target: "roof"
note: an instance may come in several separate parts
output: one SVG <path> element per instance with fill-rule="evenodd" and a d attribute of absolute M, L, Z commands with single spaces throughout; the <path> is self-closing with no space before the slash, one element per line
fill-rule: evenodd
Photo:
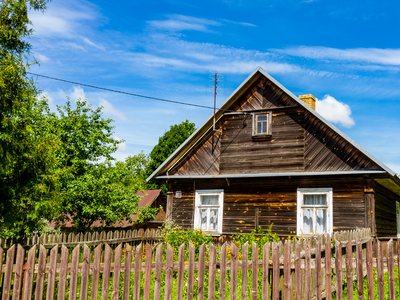
<path fill-rule="evenodd" d="M 151 190 L 139 191 L 135 194 L 138 196 L 143 197 L 138 203 L 139 206 L 144 207 L 147 205 L 151 205 L 157 198 L 160 194 L 162 190 L 158 189 L 159 190 Z M 126 220 L 124 218 L 121 223 L 117 222 L 111 227 L 124 227 L 131 226 L 132 224 Z M 69 221 L 64 224 L 64 228 L 65 227 L 69 228 L 74 226 L 73 221 Z M 95 227 L 100 227 L 101 225 L 100 221 L 94 221 L 92 225 L 90 226 Z M 131 214 L 130 217 L 134 220 L 138 219 L 137 218 L 136 214 Z M 51 221 L 49 225 L 50 227 L 54 227 L 55 225 L 55 221 Z"/>
<path fill-rule="evenodd" d="M 219 108 L 216 114 L 216 119 L 218 119 L 223 115 L 224 111 L 230 107 L 260 76 L 264 76 L 272 82 L 288 95 L 301 106 L 306 110 L 319 119 L 344 139 L 355 147 L 379 166 L 386 172 L 393 176 L 397 174 L 380 161 L 337 128 L 318 113 L 302 101 L 260 67 L 257 67 L 242 83 L 224 102 Z M 196 142 L 198 140 L 209 130 L 213 122 L 213 113 L 195 132 L 162 163 L 147 179 L 148 181 L 161 173 L 166 173 L 168 178 L 168 171 Z M 176 179 L 180 176 L 172 176 Z M 164 178 L 167 176 L 160 176 L 160 178 Z"/>

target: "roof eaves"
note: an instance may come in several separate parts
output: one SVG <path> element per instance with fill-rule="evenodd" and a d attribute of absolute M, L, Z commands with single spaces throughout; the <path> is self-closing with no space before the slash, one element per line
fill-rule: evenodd
<path fill-rule="evenodd" d="M 208 123 L 213 120 L 213 114 L 211 114 L 211 116 L 188 137 L 185 142 L 180 145 L 158 168 L 146 179 L 147 182 L 152 179 L 155 175 L 157 175 L 159 171 L 163 169 L 187 144 L 191 142 L 194 137 L 197 136 Z M 225 105 L 240 92 L 241 89 L 246 86 L 257 73 L 261 70 L 262 70 L 261 67 L 257 67 L 242 83 L 224 102 L 218 109 L 217 113 L 218 115 L 222 113 Z"/>
<path fill-rule="evenodd" d="M 221 114 L 226 105 L 239 94 L 240 91 L 255 78 L 258 72 L 266 77 L 286 93 L 294 100 L 300 104 L 304 108 L 323 122 L 330 128 L 340 135 L 343 138 L 359 150 L 392 176 L 396 176 L 396 173 L 388 167 L 359 145 L 335 126 L 306 104 L 265 71 L 261 67 L 257 67 L 241 84 L 224 102 L 218 109 L 217 114 Z M 192 142 L 193 138 L 197 136 L 203 129 L 213 118 L 213 113 L 198 129 L 160 165 L 146 180 L 147 181 L 151 180 L 155 176 L 157 175 L 159 171 L 163 169 L 188 143 Z M 160 176 L 156 178 L 164 177 Z"/>
<path fill-rule="evenodd" d="M 310 172 L 286 172 L 264 173 L 257 173 L 235 174 L 229 174 L 207 175 L 181 175 L 161 176 L 155 177 L 158 179 L 199 179 L 222 178 L 245 178 L 268 177 L 286 177 L 291 176 L 289 177 L 302 176 L 321 176 L 344 175 L 360 175 L 381 174 L 385 174 L 388 172 L 384 170 L 363 170 L 359 171 L 332 171 Z"/>
<path fill-rule="evenodd" d="M 290 96 L 307 110 L 318 118 L 333 130 L 355 147 L 359 150 L 392 176 L 396 176 L 396 173 L 384 164 L 363 148 L 340 130 L 330 122 L 313 109 L 306 104 L 291 92 L 288 90 L 265 71 L 260 67 L 260 72 L 280 88 Z"/>

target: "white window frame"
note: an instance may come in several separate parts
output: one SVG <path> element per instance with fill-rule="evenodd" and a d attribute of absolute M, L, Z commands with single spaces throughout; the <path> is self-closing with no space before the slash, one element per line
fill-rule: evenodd
<path fill-rule="evenodd" d="M 217 230 L 213 231 L 209 230 L 205 230 L 205 232 L 209 232 L 213 234 L 222 234 L 223 215 L 224 189 L 216 189 L 214 190 L 195 190 L 195 208 L 194 225 L 194 229 L 201 229 L 201 222 L 200 209 L 205 208 L 211 209 L 212 208 L 218 208 L 218 223 Z M 201 205 L 200 199 L 201 195 L 218 195 L 219 197 L 218 205 Z M 209 214 L 210 210 L 208 210 L 207 219 L 209 223 Z"/>
<path fill-rule="evenodd" d="M 262 112 L 258 113 L 253 113 L 253 121 L 252 136 L 254 137 L 258 137 L 267 136 L 271 135 L 271 129 L 272 117 L 272 113 L 270 112 Z M 257 131 L 257 127 L 258 117 L 261 116 L 266 116 L 267 120 L 266 119 L 267 127 L 267 132 L 265 133 L 258 133 Z"/>
<path fill-rule="evenodd" d="M 298 188 L 297 191 L 297 235 L 304 235 L 303 230 L 303 212 L 302 208 L 310 208 L 327 207 L 327 233 L 332 234 L 333 230 L 333 209 L 332 205 L 333 201 L 333 192 L 332 188 Z M 303 199 L 305 194 L 326 194 L 327 204 L 322 206 L 316 205 L 303 205 Z M 316 224 L 315 219 L 313 223 L 315 229 Z"/>

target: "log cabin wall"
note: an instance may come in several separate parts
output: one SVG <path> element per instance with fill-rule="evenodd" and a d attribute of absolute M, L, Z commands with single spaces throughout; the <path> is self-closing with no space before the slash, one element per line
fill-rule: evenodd
<path fill-rule="evenodd" d="M 396 207 L 396 201 L 400 200 L 398 196 L 386 188 L 379 184 L 375 182 L 374 192 L 375 190 L 375 209 L 376 231 L 376 235 L 382 237 L 397 237 Z"/>
<path fill-rule="evenodd" d="M 241 178 L 227 180 L 218 178 L 203 180 L 177 180 L 170 182 L 175 196 L 176 191 L 182 191 L 182 198 L 174 198 L 172 214 L 173 218 L 178 225 L 184 228 L 193 228 L 194 216 L 194 202 L 195 190 L 208 189 L 224 189 L 223 228 L 223 234 L 228 234 L 240 231 L 249 232 L 256 227 L 256 209 L 259 209 L 259 224 L 263 229 L 267 229 L 269 225 L 273 223 L 272 231 L 282 235 L 292 235 L 296 233 L 297 204 L 297 188 L 306 188 L 329 187 L 333 188 L 333 227 L 335 231 L 352 229 L 356 227 L 363 228 L 365 223 L 364 192 L 364 177 L 333 177 L 319 178 L 313 177 L 291 178 Z"/>

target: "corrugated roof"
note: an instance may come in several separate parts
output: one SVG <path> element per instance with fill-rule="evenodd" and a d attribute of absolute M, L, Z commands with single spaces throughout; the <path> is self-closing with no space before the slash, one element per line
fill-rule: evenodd
<path fill-rule="evenodd" d="M 384 170 L 392 176 L 396 176 L 396 173 L 364 149 L 354 141 L 342 132 L 318 113 L 307 105 L 296 96 L 288 90 L 281 84 L 265 71 L 261 67 L 257 67 L 242 83 L 225 101 L 219 108 L 216 114 L 217 119 L 223 114 L 226 109 L 236 101 L 247 89 L 253 83 L 262 75 L 266 77 L 287 94 L 300 105 L 323 122 L 330 128 L 355 147 L 378 165 Z M 168 168 L 172 165 L 182 156 L 187 152 L 190 148 L 212 125 L 213 115 L 211 115 L 190 137 L 167 158 L 147 179 L 147 182 L 162 171 L 162 173 L 168 172 Z"/>

